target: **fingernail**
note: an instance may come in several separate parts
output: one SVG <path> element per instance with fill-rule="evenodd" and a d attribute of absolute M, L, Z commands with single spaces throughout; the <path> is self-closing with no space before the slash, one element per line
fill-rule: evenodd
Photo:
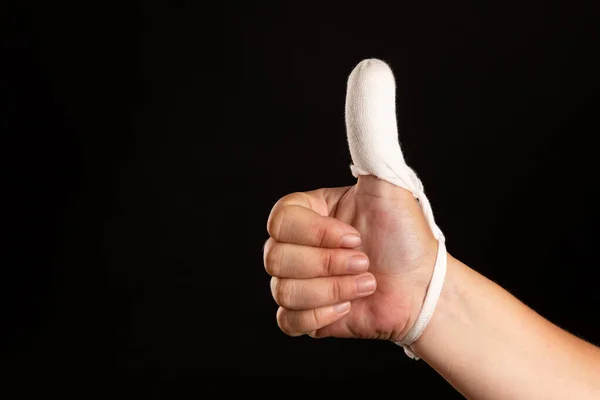
<path fill-rule="evenodd" d="M 347 270 L 350 272 L 363 272 L 367 270 L 369 265 L 369 261 L 367 257 L 363 256 L 352 256 L 354 257 L 350 257 L 347 261 Z"/>
<path fill-rule="evenodd" d="M 344 312 L 348 310 L 350 307 L 350 302 L 343 302 L 345 303 L 340 303 L 334 306 L 334 308 L 335 312 L 339 314 Z"/>
<path fill-rule="evenodd" d="M 354 234 L 348 234 L 344 236 L 343 235 L 341 243 L 341 247 L 352 248 L 358 247 L 361 243 L 361 239 L 358 235 Z"/>
<path fill-rule="evenodd" d="M 358 278 L 356 281 L 357 289 L 358 293 L 365 293 L 372 292 L 375 288 L 375 280 L 370 276 L 365 276 Z"/>

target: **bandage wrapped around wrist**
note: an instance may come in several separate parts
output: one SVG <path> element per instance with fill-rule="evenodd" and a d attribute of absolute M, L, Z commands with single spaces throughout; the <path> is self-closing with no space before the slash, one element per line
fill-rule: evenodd
<path fill-rule="evenodd" d="M 434 236 L 438 242 L 438 251 L 431 280 L 421 309 L 414 324 L 403 338 L 397 344 L 402 346 L 409 357 L 419 359 L 410 347 L 425 329 L 431 318 L 442 290 L 446 269 L 447 257 L 444 235 L 435 222 L 431 205 L 425 194 L 423 185 L 414 171 L 406 164 L 399 142 L 396 115 L 396 89 L 393 73 L 386 63 L 377 59 L 367 59 L 360 62 L 351 73 L 348 79 L 345 112 L 347 134 L 352 160 L 351 171 L 354 177 L 361 175 L 372 175 L 411 192 L 418 201 L 421 207 Z"/>

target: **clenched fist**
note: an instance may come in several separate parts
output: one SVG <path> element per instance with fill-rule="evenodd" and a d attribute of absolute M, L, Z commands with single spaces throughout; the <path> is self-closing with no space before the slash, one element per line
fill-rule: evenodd
<path fill-rule="evenodd" d="M 280 307 L 277 314 L 277 321 L 282 331 L 290 335 L 308 334 L 313 337 L 327 336 L 386 339 L 398 342 L 413 324 L 421 308 L 436 257 L 437 244 L 418 204 L 410 192 L 372 176 L 360 176 L 356 185 L 349 187 L 317 190 L 310 192 L 289 194 L 276 203 L 268 220 L 269 238 L 265 246 L 264 257 L 266 269 L 272 277 L 271 288 L 274 299 Z"/>
<path fill-rule="evenodd" d="M 270 213 L 267 226 L 270 237 L 265 244 L 264 261 L 267 272 L 272 276 L 271 285 L 272 294 L 279 307 L 277 321 L 282 331 L 291 336 L 307 334 L 313 337 L 340 337 L 375 338 L 399 342 L 414 324 L 422 308 L 438 255 L 438 243 L 441 233 L 434 223 L 430 207 L 416 174 L 406 166 L 398 141 L 395 116 L 395 85 L 389 66 L 378 60 L 365 60 L 356 67 L 349 78 L 346 108 L 347 133 L 353 160 L 352 172 L 358 178 L 355 186 L 323 189 L 287 195 L 278 201 Z"/>

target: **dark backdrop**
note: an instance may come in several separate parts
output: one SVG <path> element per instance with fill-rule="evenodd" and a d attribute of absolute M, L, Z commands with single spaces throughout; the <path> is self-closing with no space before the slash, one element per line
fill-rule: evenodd
<path fill-rule="evenodd" d="M 421 176 L 451 253 L 498 283 L 553 322 L 593 343 L 600 343 L 597 244 L 599 185 L 597 178 L 598 80 L 596 9 L 572 2 L 471 5 L 466 2 L 401 2 L 385 7 L 371 3 L 334 5 L 327 2 L 225 2 L 223 20 L 196 2 L 64 2 L 22 2 L 4 8 L 0 143 L 3 180 L 1 287 L 3 382 L 15 384 L 23 395 L 36 391 L 74 394 L 82 398 L 188 398 L 240 389 L 246 394 L 319 394 L 322 388 L 343 398 L 359 392 L 398 397 L 419 389 L 422 396 L 461 397 L 423 362 L 410 361 L 398 347 L 386 342 L 285 337 L 278 329 L 262 257 L 268 212 L 277 199 L 289 192 L 352 184 L 343 115 L 346 77 L 362 58 L 378 57 L 389 63 L 397 76 L 399 133 L 407 161 Z"/>

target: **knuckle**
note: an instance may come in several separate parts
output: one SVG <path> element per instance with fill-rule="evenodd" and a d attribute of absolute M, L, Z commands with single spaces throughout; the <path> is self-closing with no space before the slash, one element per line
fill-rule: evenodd
<path fill-rule="evenodd" d="M 310 316 L 309 326 L 321 327 L 322 319 L 321 313 L 320 313 L 318 309 L 312 309 Z"/>
<path fill-rule="evenodd" d="M 269 238 L 266 243 L 264 249 L 264 265 L 266 270 L 268 274 L 272 276 L 276 276 L 280 265 L 281 255 L 280 246 L 276 243 L 274 239 Z"/>
<path fill-rule="evenodd" d="M 293 281 L 286 279 L 280 279 L 273 277 L 271 281 L 271 289 L 275 300 L 278 305 L 282 307 L 289 308 L 292 303 L 293 295 Z"/>
<path fill-rule="evenodd" d="M 286 311 L 282 308 L 280 307 L 277 312 L 276 318 L 279 329 L 284 333 L 288 335 L 292 335 L 292 333 Z"/>
<path fill-rule="evenodd" d="M 285 216 L 285 207 L 279 207 L 276 205 L 273 209 L 268 219 L 267 224 L 267 230 L 270 236 L 276 239 L 280 237 L 280 233 L 281 231 Z"/>
<path fill-rule="evenodd" d="M 329 276 L 334 275 L 333 258 L 332 252 L 328 250 L 323 250 L 321 253 L 321 259 L 320 261 L 322 269 L 322 275 L 325 276 Z"/>
<path fill-rule="evenodd" d="M 341 299 L 341 287 L 340 283 L 338 279 L 331 279 L 330 288 L 330 292 L 331 300 L 334 302 L 339 302 Z"/>
<path fill-rule="evenodd" d="M 286 204 L 302 203 L 306 203 L 306 201 L 303 193 L 299 192 L 295 192 L 282 197 L 278 200 L 273 207 L 268 218 L 267 225 L 267 230 L 270 236 L 274 237 L 276 239 L 278 238 L 281 232 L 282 227 L 285 221 L 285 216 L 287 207 Z"/>
<path fill-rule="evenodd" d="M 278 293 L 279 279 L 275 277 L 272 277 L 270 281 L 270 287 L 272 296 L 276 303 L 279 303 L 277 298 L 278 296 L 277 291 Z"/>
<path fill-rule="evenodd" d="M 325 225 L 318 223 L 314 225 L 313 230 L 313 234 L 316 240 L 316 243 L 318 243 L 318 247 L 325 247 L 327 238 L 327 229 Z"/>
<path fill-rule="evenodd" d="M 298 331 L 294 325 L 293 320 L 291 316 L 289 311 L 285 309 L 280 307 L 277 314 L 277 323 L 280 330 L 287 335 L 293 337 L 301 335 L 301 332 Z"/>

